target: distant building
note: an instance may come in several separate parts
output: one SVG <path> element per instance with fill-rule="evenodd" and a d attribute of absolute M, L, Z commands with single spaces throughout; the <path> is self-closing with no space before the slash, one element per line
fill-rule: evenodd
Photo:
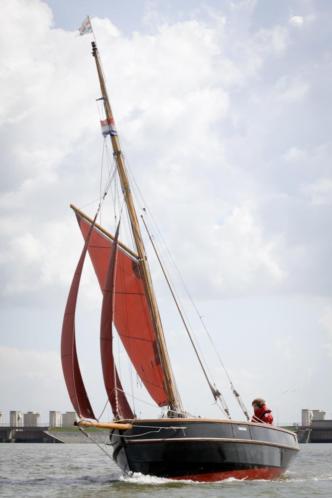
<path fill-rule="evenodd" d="M 313 421 L 323 421 L 325 418 L 326 412 L 322 411 L 323 410 L 318 410 L 302 409 L 302 426 L 306 427 L 311 426 Z"/>
<path fill-rule="evenodd" d="M 77 417 L 75 412 L 67 412 L 62 415 L 62 427 L 72 427 L 77 419 Z"/>
<path fill-rule="evenodd" d="M 2 424 L 3 416 L 3 414 L 0 410 L 0 426 Z"/>
<path fill-rule="evenodd" d="M 10 426 L 13 427 L 23 427 L 23 415 L 21 411 L 10 411 Z"/>
<path fill-rule="evenodd" d="M 312 417 L 313 419 L 313 414 L 312 410 L 308 409 L 302 409 L 302 418 L 301 423 L 302 421 L 302 426 L 306 427 L 311 425 Z"/>
<path fill-rule="evenodd" d="M 52 427 L 61 427 L 62 423 L 62 414 L 58 411 L 50 411 L 49 414 L 49 426 Z"/>
<path fill-rule="evenodd" d="M 36 427 L 38 426 L 38 422 L 40 415 L 39 413 L 28 411 L 30 412 L 25 413 L 24 416 L 24 426 L 27 427 Z"/>
<path fill-rule="evenodd" d="M 317 421 L 321 421 L 325 419 L 326 412 L 321 410 L 312 410 L 313 414 L 313 416 L 312 420 Z"/>

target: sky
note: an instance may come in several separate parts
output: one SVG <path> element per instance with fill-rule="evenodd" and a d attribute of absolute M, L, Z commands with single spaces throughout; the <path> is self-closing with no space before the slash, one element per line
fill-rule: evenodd
<path fill-rule="evenodd" d="M 91 16 L 127 166 L 137 192 L 137 208 L 151 212 L 151 228 L 175 283 L 180 284 L 177 292 L 214 382 L 222 391 L 236 419 L 241 416 L 209 338 L 189 303 L 193 300 L 231 378 L 249 408 L 254 397 L 266 397 L 278 423 L 300 422 L 302 408 L 321 409 L 332 419 L 332 318 L 331 213 L 332 196 L 331 89 L 332 63 L 331 26 L 332 4 L 322 0 L 155 1 L 1 0 L 2 9 L 0 91 L 1 196 L 0 200 L 1 248 L 0 410 L 7 421 L 9 410 L 37 411 L 46 422 L 49 410 L 72 410 L 62 375 L 59 349 L 63 313 L 71 279 L 83 244 L 70 205 L 71 201 L 93 217 L 98 201 L 105 146 L 99 127 L 98 83 L 90 48 L 91 35 L 80 37 L 77 30 L 87 13 Z M 221 416 L 212 400 L 151 254 L 151 265 L 173 367 L 186 410 L 199 416 Z M 98 348 L 100 293 L 92 270 L 88 263 L 80 292 L 77 320 L 77 340 L 83 376 L 96 413 L 101 413 L 105 403 Z M 122 364 L 125 354 L 117 344 L 120 369 L 129 384 L 135 385 L 137 414 L 158 416 L 160 409 L 151 407 L 134 373 Z M 102 223 L 112 232 L 112 193 L 102 213 Z M 107 407 L 104 417 L 112 417 Z"/>

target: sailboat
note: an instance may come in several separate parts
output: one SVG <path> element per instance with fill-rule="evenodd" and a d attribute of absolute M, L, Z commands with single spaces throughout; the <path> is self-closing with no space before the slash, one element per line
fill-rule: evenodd
<path fill-rule="evenodd" d="M 119 224 L 114 235 L 97 223 L 100 205 L 93 219 L 72 205 L 84 240 L 84 246 L 73 277 L 65 310 L 62 330 L 61 349 L 62 366 L 69 397 L 78 416 L 79 427 L 93 427 L 109 429 L 109 443 L 113 450 L 113 459 L 124 473 L 139 473 L 174 479 L 187 479 L 197 481 L 217 481 L 232 477 L 242 479 L 266 479 L 277 478 L 286 470 L 299 449 L 296 434 L 269 424 L 252 422 L 237 391 L 232 389 L 245 413 L 245 420 L 233 420 L 220 392 L 209 380 L 204 369 L 214 400 L 222 402 L 225 416 L 219 419 L 195 417 L 185 411 L 177 388 L 166 343 L 164 331 L 150 272 L 146 251 L 124 159 L 107 91 L 96 41 L 92 41 L 92 54 L 95 60 L 101 93 L 100 100 L 106 117 L 101 122 L 104 136 L 111 141 L 116 168 L 129 218 L 134 245 L 134 250 L 119 240 Z M 76 304 L 84 261 L 89 254 L 101 290 L 102 302 L 100 332 L 101 362 L 105 388 L 114 418 L 109 422 L 98 422 L 84 385 L 77 354 L 75 331 Z M 118 335 L 136 372 L 156 406 L 164 407 L 164 415 L 158 418 L 138 418 L 134 413 L 122 384 L 113 353 L 113 333 Z"/>

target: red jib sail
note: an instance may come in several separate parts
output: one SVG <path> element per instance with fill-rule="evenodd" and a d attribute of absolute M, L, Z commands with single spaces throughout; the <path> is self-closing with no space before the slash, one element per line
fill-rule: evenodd
<path fill-rule="evenodd" d="M 133 419 L 134 415 L 127 400 L 120 381 L 114 361 L 113 354 L 113 336 L 112 332 L 113 322 L 114 283 L 115 269 L 117 255 L 119 225 L 118 227 L 115 236 L 108 269 L 103 296 L 101 319 L 100 340 L 101 357 L 104 382 L 106 391 L 115 417 L 122 418 Z"/>
<path fill-rule="evenodd" d="M 143 281 L 140 275 L 140 268 L 138 258 L 119 243 L 117 256 L 114 292 L 114 323 L 130 359 L 143 383 L 154 401 L 160 406 L 169 405 L 169 398 L 165 387 L 166 383 L 160 361 L 155 331 L 145 290 Z M 94 226 L 88 246 L 89 254 L 101 288 L 104 292 L 107 272 L 114 239 L 99 228 Z M 75 209 L 78 222 L 85 240 L 86 240 L 92 223 L 90 219 Z"/>
<path fill-rule="evenodd" d="M 91 407 L 82 378 L 78 361 L 76 346 L 75 331 L 75 315 L 78 291 L 83 267 L 87 250 L 88 243 L 86 242 L 82 251 L 71 285 L 66 305 L 63 323 L 61 341 L 61 356 L 63 372 L 69 396 L 76 412 L 81 417 L 96 419 Z M 87 242 L 89 239 L 92 231 L 87 234 Z"/>

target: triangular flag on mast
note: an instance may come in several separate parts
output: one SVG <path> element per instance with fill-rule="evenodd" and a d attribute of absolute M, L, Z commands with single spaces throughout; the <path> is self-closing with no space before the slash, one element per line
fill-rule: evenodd
<path fill-rule="evenodd" d="M 79 32 L 81 36 L 86 34 L 88 33 L 92 33 L 92 27 L 91 23 L 90 18 L 88 15 L 84 20 L 82 24 L 79 29 Z"/>

